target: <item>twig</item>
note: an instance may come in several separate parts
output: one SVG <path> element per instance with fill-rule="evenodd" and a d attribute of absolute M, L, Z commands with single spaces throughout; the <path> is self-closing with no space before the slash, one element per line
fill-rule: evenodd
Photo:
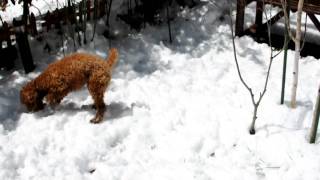
<path fill-rule="evenodd" d="M 290 38 L 291 39 L 295 42 L 297 41 L 295 37 L 293 35 L 291 31 L 289 19 L 289 17 L 287 13 L 287 11 L 285 11 L 287 3 L 287 1 L 285 0 L 281 0 L 282 8 L 284 9 L 285 23 L 286 23 L 288 28 L 287 27 L 288 34 Z M 290 4 L 289 7 L 290 9 Z"/>
<path fill-rule="evenodd" d="M 52 6 L 48 3 L 46 2 L 48 1 L 43 0 L 49 9 L 51 11 L 52 11 L 51 7 L 49 6 Z"/>
<path fill-rule="evenodd" d="M 270 50 L 270 60 L 268 69 L 267 73 L 267 77 L 266 77 L 264 89 L 262 95 L 260 95 L 260 100 L 259 98 L 258 104 L 259 104 L 267 89 L 268 82 L 270 74 L 270 72 L 273 60 L 273 52 L 272 47 L 271 32 L 271 24 L 267 22 L 268 29 L 269 45 L 271 49 Z M 266 18 L 268 18 L 266 13 L 264 10 Z M 270 13 L 271 15 L 271 10 Z M 263 2 L 264 4 L 264 1 Z"/>
<path fill-rule="evenodd" d="M 171 45 L 172 43 L 172 39 L 171 26 L 170 21 L 169 6 L 169 2 L 166 6 L 166 10 L 167 20 L 168 29 L 169 35 L 169 41 Z"/>
<path fill-rule="evenodd" d="M 109 21 L 111 10 L 111 8 L 113 0 L 109 0 L 108 3 L 107 16 L 107 22 L 106 23 L 109 28 Z"/>
<path fill-rule="evenodd" d="M 239 77 L 242 83 L 246 88 L 249 92 L 252 98 L 253 105 L 254 103 L 255 105 L 254 96 L 254 95 L 251 88 L 250 88 L 244 80 L 241 73 L 237 57 L 236 50 L 235 42 L 234 37 L 233 23 L 231 14 L 232 12 L 230 8 L 230 15 L 229 13 L 230 21 L 230 25 L 232 36 L 232 43 L 234 51 L 233 52 L 235 60 L 237 70 L 238 74 Z"/>
<path fill-rule="evenodd" d="M 0 20 L 3 26 L 4 22 L 2 18 L 0 14 Z"/>
<path fill-rule="evenodd" d="M 31 4 L 31 6 L 37 9 L 40 16 L 42 16 L 41 10 L 36 6 L 33 4 Z"/>
<path fill-rule="evenodd" d="M 305 23 L 304 29 L 305 27 L 304 31 L 305 33 L 304 34 L 303 41 L 300 51 L 301 53 L 301 51 L 304 47 L 306 41 L 307 27 L 307 21 L 308 17 L 307 19 L 307 14 L 306 12 Z"/>

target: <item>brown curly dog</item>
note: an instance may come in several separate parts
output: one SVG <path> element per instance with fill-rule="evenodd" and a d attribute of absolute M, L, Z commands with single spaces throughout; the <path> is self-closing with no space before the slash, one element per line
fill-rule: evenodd
<path fill-rule="evenodd" d="M 97 110 L 96 116 L 89 122 L 94 123 L 98 123 L 102 121 L 106 107 L 103 99 L 104 97 L 104 93 L 111 79 L 111 72 L 118 59 L 118 54 L 117 50 L 113 48 L 109 52 L 107 60 L 105 60 L 100 57 L 93 55 L 82 53 L 76 53 L 68 56 L 56 62 L 49 65 L 48 68 L 35 79 L 25 85 L 20 92 L 20 98 L 22 103 L 26 105 L 28 111 L 37 111 L 43 109 L 44 107 L 43 99 L 45 98 L 48 104 L 52 106 L 59 104 L 64 97 L 70 92 L 79 89 L 84 85 L 87 84 L 88 89 L 94 101 L 94 105 Z"/>

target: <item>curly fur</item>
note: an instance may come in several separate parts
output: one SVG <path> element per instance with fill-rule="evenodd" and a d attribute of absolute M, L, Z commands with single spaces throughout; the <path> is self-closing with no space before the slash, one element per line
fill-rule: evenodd
<path fill-rule="evenodd" d="M 89 122 L 98 123 L 102 121 L 106 107 L 103 99 L 105 91 L 111 79 L 111 72 L 118 58 L 118 54 L 117 50 L 113 48 L 109 52 L 108 60 L 105 60 L 98 56 L 84 53 L 77 53 L 67 56 L 60 60 L 49 65 L 47 69 L 36 78 L 23 87 L 20 93 L 21 102 L 27 107 L 28 111 L 38 111 L 44 108 L 43 98 L 45 98 L 47 103 L 52 106 L 59 104 L 64 97 L 70 92 L 79 89 L 84 85 L 87 84 L 88 90 L 94 101 L 95 108 L 97 109 L 96 116 Z"/>

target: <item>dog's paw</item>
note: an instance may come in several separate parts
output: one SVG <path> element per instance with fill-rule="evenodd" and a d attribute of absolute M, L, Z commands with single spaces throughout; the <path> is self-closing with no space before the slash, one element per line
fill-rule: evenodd
<path fill-rule="evenodd" d="M 101 118 L 103 117 L 96 117 L 92 119 L 91 118 L 90 123 L 96 124 L 101 123 L 103 119 Z"/>
<path fill-rule="evenodd" d="M 95 104 L 92 104 L 91 107 L 93 109 L 97 109 Z"/>

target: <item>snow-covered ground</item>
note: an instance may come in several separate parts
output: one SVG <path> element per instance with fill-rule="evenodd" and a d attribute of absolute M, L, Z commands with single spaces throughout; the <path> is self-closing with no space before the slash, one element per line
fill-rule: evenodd
<path fill-rule="evenodd" d="M 35 71 L 26 75 L 21 68 L 8 73 L 0 70 L 0 180 L 7 180 L 82 179 L 103 180 L 174 180 L 178 179 L 211 180 L 255 180 L 259 179 L 308 180 L 320 180 L 320 153 L 319 138 L 313 146 L 308 143 L 308 138 L 320 75 L 319 60 L 309 57 L 301 59 L 298 93 L 298 107 L 292 110 L 289 106 L 293 52 L 289 50 L 288 74 L 285 106 L 279 104 L 281 84 L 283 54 L 277 56 L 272 67 L 268 90 L 259 109 L 255 136 L 249 135 L 248 131 L 253 111 L 250 96 L 239 80 L 234 63 L 230 31 L 227 22 L 219 21 L 223 9 L 206 3 L 191 10 L 185 9 L 172 24 L 175 43 L 169 44 L 166 24 L 159 27 L 148 27 L 138 34 L 134 34 L 112 41 L 112 45 L 120 50 L 120 59 L 115 69 L 112 81 L 105 95 L 105 100 L 108 106 L 104 122 L 98 125 L 89 123 L 95 112 L 91 108 L 92 100 L 84 86 L 83 90 L 69 94 L 55 110 L 48 108 L 38 113 L 27 113 L 19 101 L 19 91 L 24 84 L 35 77 L 50 63 L 63 55 L 61 48 L 50 55 L 42 51 L 42 44 L 35 40 L 31 41 L 34 57 L 37 67 Z M 269 53 L 269 47 L 264 44 L 258 44 L 248 37 L 236 38 L 240 65 L 243 75 L 256 94 L 262 90 L 267 69 Z M 93 42 L 79 50 L 107 56 L 108 42 L 100 34 Z M 46 39 L 56 39 L 52 32 Z M 73 46 L 64 48 L 67 52 L 73 50 Z"/>

